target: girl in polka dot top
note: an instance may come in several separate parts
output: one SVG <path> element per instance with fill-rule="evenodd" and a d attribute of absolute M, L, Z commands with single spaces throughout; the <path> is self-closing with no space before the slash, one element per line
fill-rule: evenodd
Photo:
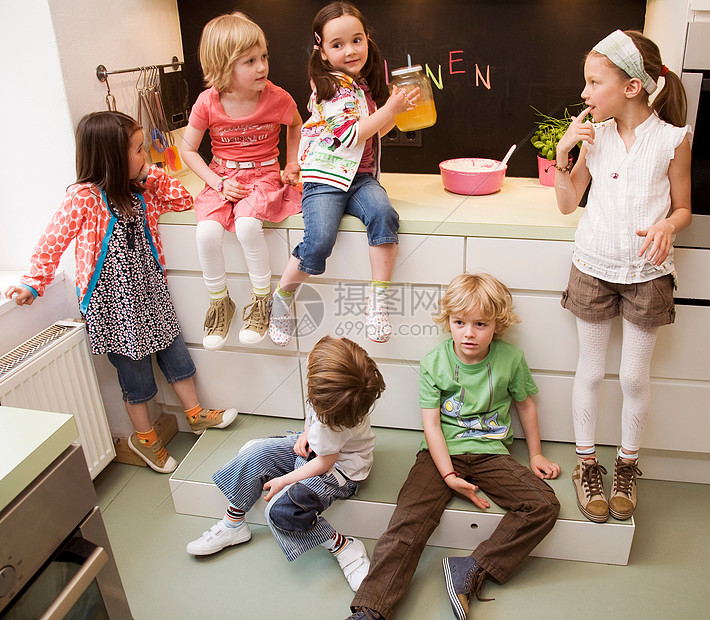
<path fill-rule="evenodd" d="M 147 404 L 157 393 L 150 356 L 155 353 L 159 367 L 183 404 L 192 430 L 199 435 L 208 427 L 224 428 L 236 418 L 236 410 L 204 410 L 198 403 L 193 380 L 195 368 L 182 337 L 163 271 L 164 263 L 157 225 L 161 212 L 187 210 L 193 206 L 193 199 L 181 184 L 158 168 L 147 165 L 142 127 L 129 116 L 118 112 L 97 112 L 85 116 L 78 125 L 76 140 L 77 181 L 69 187 L 65 198 L 40 238 L 31 259 L 31 269 L 18 286 L 9 286 L 4 295 L 15 298 L 17 305 L 31 305 L 53 279 L 59 260 L 71 241 L 75 239 L 76 283 L 80 309 L 85 318 L 92 352 L 106 355 L 116 368 L 127 412 L 136 431 L 128 440 L 128 447 L 157 472 L 172 472 L 178 464 L 168 454 L 151 424 Z"/>

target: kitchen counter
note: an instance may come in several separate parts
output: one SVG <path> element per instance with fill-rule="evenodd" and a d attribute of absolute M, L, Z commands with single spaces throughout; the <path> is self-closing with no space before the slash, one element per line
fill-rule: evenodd
<path fill-rule="evenodd" d="M 73 416 L 65 414 L 31 410 L 0 406 L 0 510 L 2 510 L 18 495 L 50 464 L 78 438 L 78 430 Z"/>
<path fill-rule="evenodd" d="M 383 173 L 380 179 L 400 217 L 400 234 L 456 235 L 557 240 L 572 240 L 582 209 L 566 217 L 557 210 L 553 188 L 542 187 L 535 178 L 506 178 L 502 190 L 486 196 L 464 196 L 451 193 L 444 189 L 439 175 Z M 196 224 L 194 210 L 189 212 L 164 214 L 159 221 L 163 224 Z M 198 177 L 190 173 L 178 177 L 192 195 L 199 193 L 204 185 Z M 362 231 L 366 229 L 356 217 L 344 216 L 339 230 Z M 276 228 L 303 229 L 302 216 L 292 216 L 280 223 L 270 225 Z"/>
<path fill-rule="evenodd" d="M 439 174 L 418 174 L 382 173 L 381 181 L 400 216 L 400 233 L 412 234 L 572 241 L 583 209 L 579 208 L 572 214 L 562 215 L 557 208 L 554 188 L 542 186 L 535 178 L 507 177 L 500 192 L 483 196 L 462 196 L 445 191 Z M 677 236 L 675 247 L 710 248 L 710 217 L 694 217 L 693 224 Z M 194 225 L 196 221 L 194 211 L 164 214 L 159 221 L 163 224 L 179 224 Z M 205 187 L 203 181 L 187 169 L 177 176 L 194 197 Z M 270 227 L 299 230 L 304 228 L 301 216 L 293 216 Z M 352 216 L 344 216 L 339 230 L 350 231 L 365 231 L 361 222 Z"/>

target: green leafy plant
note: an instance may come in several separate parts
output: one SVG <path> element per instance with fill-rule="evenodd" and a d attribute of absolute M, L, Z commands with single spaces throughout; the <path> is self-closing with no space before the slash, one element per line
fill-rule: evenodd
<path fill-rule="evenodd" d="M 544 113 L 533 106 L 530 106 L 542 120 L 537 122 L 537 128 L 531 139 L 531 143 L 540 153 L 540 155 L 551 161 L 556 158 L 556 151 L 557 145 L 571 123 L 573 118 L 568 109 L 566 107 L 562 118 L 555 118 Z"/>

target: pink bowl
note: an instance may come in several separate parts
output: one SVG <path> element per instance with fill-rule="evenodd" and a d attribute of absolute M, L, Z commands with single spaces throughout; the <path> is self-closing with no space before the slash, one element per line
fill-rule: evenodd
<path fill-rule="evenodd" d="M 508 165 L 497 168 L 501 162 L 497 160 L 478 158 L 458 158 L 444 161 L 439 164 L 442 181 L 445 189 L 456 194 L 469 195 L 485 195 L 499 191 L 502 187 Z"/>

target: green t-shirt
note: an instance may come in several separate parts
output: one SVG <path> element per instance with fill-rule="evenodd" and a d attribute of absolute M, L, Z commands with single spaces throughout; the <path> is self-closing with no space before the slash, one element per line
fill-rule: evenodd
<path fill-rule="evenodd" d="M 476 364 L 464 364 L 454 355 L 453 340 L 449 339 L 425 356 L 420 363 L 420 407 L 429 409 L 440 408 L 441 426 L 450 454 L 508 454 L 507 446 L 513 441 L 513 430 L 511 426 L 510 407 L 512 400 L 521 401 L 538 391 L 521 350 L 511 344 L 498 340 L 492 340 L 487 358 Z M 425 438 L 420 448 L 427 448 Z"/>

